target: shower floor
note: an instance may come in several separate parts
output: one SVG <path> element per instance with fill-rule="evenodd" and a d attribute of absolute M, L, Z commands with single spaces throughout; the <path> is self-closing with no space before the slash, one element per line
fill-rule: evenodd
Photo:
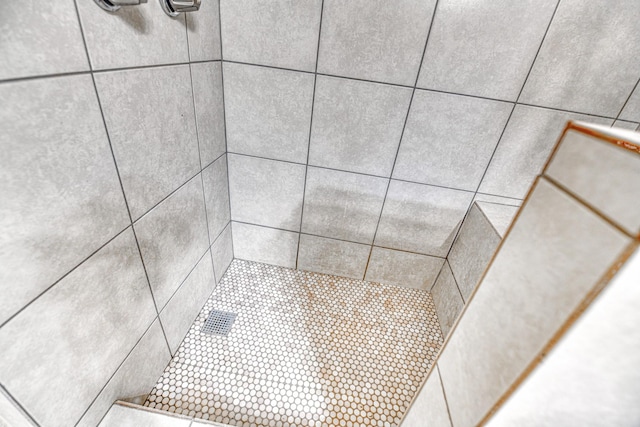
<path fill-rule="evenodd" d="M 431 366 L 442 343 L 442 337 L 431 295 L 426 291 L 381 284 L 239 260 L 235 259 L 196 319 L 175 355 L 145 402 L 145 406 L 237 426 L 397 426 Z M 200 330 L 212 309 L 236 313 L 237 317 L 228 336 L 207 335 Z"/>

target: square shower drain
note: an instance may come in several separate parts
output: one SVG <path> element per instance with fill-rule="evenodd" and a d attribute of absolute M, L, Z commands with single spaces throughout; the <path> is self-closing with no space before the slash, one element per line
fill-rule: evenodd
<path fill-rule="evenodd" d="M 212 310 L 202 327 L 201 332 L 211 335 L 216 335 L 227 336 L 237 316 L 237 313 L 225 312 L 216 310 Z"/>

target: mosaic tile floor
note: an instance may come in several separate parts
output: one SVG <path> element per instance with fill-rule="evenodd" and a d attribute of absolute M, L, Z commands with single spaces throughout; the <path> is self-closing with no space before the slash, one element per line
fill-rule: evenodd
<path fill-rule="evenodd" d="M 386 285 L 238 260 L 234 261 L 198 316 L 174 357 L 145 402 L 145 406 L 238 426 L 397 426 L 412 398 L 431 366 L 443 341 L 432 298 L 426 291 Z M 237 318 L 228 336 L 213 336 L 200 331 L 212 309 L 237 313 Z"/>

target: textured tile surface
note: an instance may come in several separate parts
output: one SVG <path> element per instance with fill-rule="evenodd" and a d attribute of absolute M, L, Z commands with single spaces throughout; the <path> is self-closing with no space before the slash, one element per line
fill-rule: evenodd
<path fill-rule="evenodd" d="M 2 150 L 0 157 L 0 235 L 0 281 L 2 285 L 0 311 L 0 324 L 127 226 L 129 222 L 125 204 L 90 76 L 72 76 L 1 84 L 0 89 L 0 146 Z"/>
<path fill-rule="evenodd" d="M 3 35 L 3 41 L 0 45 L 0 80 L 38 75 L 80 71 L 90 69 L 84 48 L 80 28 L 76 13 L 73 0 L 54 2 L 44 2 L 33 0 L 24 0 L 17 2 L 5 2 L 2 6 L 2 16 L 0 20 L 0 31 Z"/>
<path fill-rule="evenodd" d="M 530 0 L 514 2 L 509 0 L 503 0 L 484 2 L 470 2 L 466 0 L 446 0 L 439 2 L 437 11 L 427 47 L 418 82 L 418 87 L 506 100 L 515 101 L 518 95 L 537 52 L 558 0 Z"/>
<path fill-rule="evenodd" d="M 200 177 L 198 175 L 134 224 L 143 258 L 157 305 L 159 309 L 163 307 L 208 247 L 207 225 Z"/>
<path fill-rule="evenodd" d="M 624 235 L 570 197 L 542 179 L 538 183 L 492 265 L 441 355 L 438 362 L 453 422 L 457 426 L 476 425 L 566 320 L 578 304 L 599 281 L 630 242 Z M 478 325 L 482 325 L 482 333 L 479 333 Z"/>
<path fill-rule="evenodd" d="M 339 426 L 347 424 L 374 426 L 396 425 L 434 360 L 442 340 L 432 300 L 428 292 L 276 267 L 236 260 L 196 320 L 175 356 L 145 403 L 150 407 L 238 426 L 311 425 Z M 239 314 L 228 337 L 206 335 L 199 331 L 212 308 Z"/>
<path fill-rule="evenodd" d="M 445 262 L 432 290 L 431 291 L 442 332 L 444 337 L 448 335 L 455 321 L 464 307 L 464 303 L 448 262 Z"/>
<path fill-rule="evenodd" d="M 83 416 L 77 426 L 82 427 L 93 427 L 97 425 L 117 399 L 130 398 L 148 394 L 149 388 L 153 386 L 166 365 L 170 361 L 171 357 L 160 323 L 156 320 L 136 345 Z"/>
<path fill-rule="evenodd" d="M 199 171 L 198 145 L 188 65 L 183 66 L 140 69 L 96 74 L 95 78 L 110 138 L 131 213 L 134 221 Z M 92 7 L 97 5 L 83 2 Z"/>
<path fill-rule="evenodd" d="M 480 186 L 480 192 L 520 199 L 524 198 L 535 178 L 541 171 L 568 120 L 582 120 L 602 124 L 611 124 L 613 120 L 540 108 L 518 105 L 512 115 Z"/>
<path fill-rule="evenodd" d="M 322 31 L 319 54 L 318 72 L 362 79 L 387 82 L 413 86 L 416 80 L 435 4 L 435 1 L 403 0 L 392 2 L 381 0 L 359 0 L 346 2 L 335 0 L 326 0 L 324 4 Z"/>
<path fill-rule="evenodd" d="M 307 175 L 302 231 L 308 233 L 361 243 L 372 243 L 388 183 L 388 179 L 331 170 L 309 167 Z"/>
<path fill-rule="evenodd" d="M 225 134 L 225 116 L 223 99 L 222 76 L 220 63 L 207 62 L 190 64 L 191 69 L 198 139 L 202 167 L 205 167 L 226 151 Z"/>
<path fill-rule="evenodd" d="M 213 240 L 219 235 L 230 220 L 230 209 L 228 185 L 228 173 L 227 160 L 226 155 L 220 158 L 203 171 L 202 174 L 210 239 Z"/>
<path fill-rule="evenodd" d="M 157 4 L 142 5 L 138 7 L 124 7 L 112 14 L 104 11 L 93 2 L 80 0 L 76 2 L 80 16 L 89 55 L 93 69 L 105 69 L 188 62 L 188 52 L 184 16 L 180 16 L 174 19 L 169 19 Z"/>
<path fill-rule="evenodd" d="M 512 108 L 513 104 L 469 97 L 417 90 L 414 97 L 393 174 L 394 178 L 472 191 L 476 190 L 500 137 Z"/>
<path fill-rule="evenodd" d="M 365 280 L 414 288 L 427 290 L 431 289 L 443 264 L 445 259 L 418 254 L 376 247 L 374 246 L 372 250 L 369 263 L 366 274 Z"/>
<path fill-rule="evenodd" d="M 244 154 L 302 163 L 306 163 L 313 96 L 314 77 L 312 74 L 239 64 L 224 63 L 225 108 L 229 151 Z"/>
<path fill-rule="evenodd" d="M 234 254 L 235 258 L 246 260 L 266 263 L 291 268 L 295 268 L 299 234 L 293 232 L 263 227 L 247 224 L 233 222 L 233 238 Z"/>
<path fill-rule="evenodd" d="M 305 165 L 302 165 L 230 154 L 228 155 L 231 202 L 231 215 L 233 220 L 285 229 L 299 232 L 304 187 Z"/>
<path fill-rule="evenodd" d="M 0 329 L 0 381 L 41 425 L 53 426 L 74 425 L 152 322 L 156 313 L 132 231 L 127 229 Z"/>
<path fill-rule="evenodd" d="M 390 176 L 411 96 L 412 89 L 373 83 L 322 76 L 317 77 L 309 159 L 310 164 L 343 170 L 385 176 Z"/>
<path fill-rule="evenodd" d="M 640 65 L 640 34 L 637 30 L 637 24 L 640 19 L 640 8 L 635 0 L 620 1 L 613 5 L 608 0 L 562 0 L 559 5 L 554 19 L 523 90 L 520 100 L 527 103 L 610 117 L 615 117 L 638 81 Z"/>
<path fill-rule="evenodd" d="M 301 233 L 297 269 L 335 275 L 357 279 L 362 279 L 364 275 L 371 248 L 369 245 L 365 245 L 320 237 L 303 234 Z"/>
<path fill-rule="evenodd" d="M 221 59 L 221 54 L 219 8 L 219 0 L 210 0 L 201 3 L 200 8 L 197 13 L 186 13 L 187 33 L 189 48 L 189 55 L 190 61 L 203 61 Z"/>
<path fill-rule="evenodd" d="M 442 257 L 446 256 L 453 242 L 457 230 L 460 225 L 473 198 L 473 193 L 425 185 L 392 180 L 389 189 L 380 221 L 375 241 L 376 245 Z"/>
<path fill-rule="evenodd" d="M 402 427 L 424 427 L 426 421 L 428 420 L 429 427 L 451 427 L 447 406 L 439 375 L 437 371 L 437 364 L 436 367 L 427 380 L 416 399 L 410 408 L 402 424 Z"/>
<path fill-rule="evenodd" d="M 221 13 L 224 59 L 314 72 L 315 67 L 321 11 L 321 0 L 240 0 L 236 1 L 221 1 Z"/>

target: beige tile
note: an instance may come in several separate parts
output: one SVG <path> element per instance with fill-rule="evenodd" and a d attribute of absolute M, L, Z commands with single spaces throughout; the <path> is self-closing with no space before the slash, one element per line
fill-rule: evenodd
<path fill-rule="evenodd" d="M 637 403 L 640 398 L 640 372 L 637 368 L 640 363 L 640 335 L 636 332 L 639 321 L 640 289 L 637 282 L 640 275 L 640 252 L 636 250 L 636 254 L 628 261 L 603 292 L 581 316 L 552 350 L 488 423 L 491 427 L 519 425 L 524 427 L 574 425 L 594 427 L 599 426 L 629 426 L 637 424 L 640 419 L 640 409 Z"/>
<path fill-rule="evenodd" d="M 156 320 L 147 331 L 109 381 L 83 416 L 77 425 L 79 427 L 91 427 L 96 426 L 108 411 L 114 401 L 118 399 L 132 398 L 148 394 L 154 383 L 161 374 L 171 358 L 164 335 L 158 320 Z"/>
<path fill-rule="evenodd" d="M 302 234 L 300 237 L 300 243 L 297 268 L 303 270 L 311 271 L 358 279 L 362 279 L 364 275 L 371 247 L 366 245 L 319 237 Z"/>
<path fill-rule="evenodd" d="M 475 426 L 507 388 L 533 359 L 585 296 L 595 285 L 629 243 L 629 239 L 570 197 L 546 181 L 540 180 L 479 288 L 442 353 L 438 361 L 453 423 L 457 426 Z"/>
<path fill-rule="evenodd" d="M 132 231 L 128 229 L 82 264 L 0 329 L 0 381 L 40 424 L 53 426 L 72 425 L 79 419 L 154 319 L 156 313 Z"/>
<path fill-rule="evenodd" d="M 178 417 L 173 414 L 152 411 L 114 404 L 98 427 L 189 427 L 192 421 L 187 418 Z"/>
<path fill-rule="evenodd" d="M 423 427 L 427 425 L 430 427 L 451 427 L 451 423 L 449 417 L 445 399 L 437 365 L 432 368 L 429 377 L 411 406 L 400 427 Z"/>
<path fill-rule="evenodd" d="M 448 262 L 445 262 L 439 275 L 431 291 L 436 308 L 441 329 L 445 338 L 448 335 L 455 321 L 464 307 L 464 303 Z"/>
<path fill-rule="evenodd" d="M 232 222 L 233 238 L 234 256 L 239 259 L 266 263 L 291 268 L 295 268 L 299 234 L 297 233 L 252 225 L 235 222 Z"/>
<path fill-rule="evenodd" d="M 406 287 L 424 289 L 428 290 L 432 287 L 441 268 L 445 259 L 417 254 L 376 247 L 373 247 L 367 271 L 366 272 L 365 280 L 370 281 L 401 286 Z"/>
<path fill-rule="evenodd" d="M 637 151 L 631 151 L 577 131 L 568 131 L 554 156 L 545 173 L 619 225 L 632 235 L 638 235 L 640 231 L 640 175 L 640 156 Z"/>

